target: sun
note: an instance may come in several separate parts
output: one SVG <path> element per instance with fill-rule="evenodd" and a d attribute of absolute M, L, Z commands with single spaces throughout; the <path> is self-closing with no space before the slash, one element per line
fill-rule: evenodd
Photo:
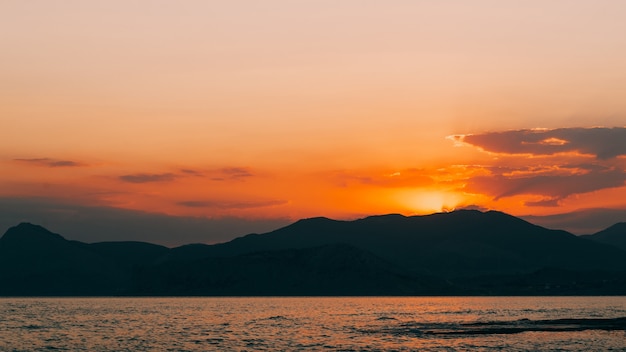
<path fill-rule="evenodd" d="M 399 201 L 409 210 L 414 213 L 423 214 L 453 210 L 461 201 L 460 196 L 455 193 L 437 190 L 408 190 L 399 195 Z"/>

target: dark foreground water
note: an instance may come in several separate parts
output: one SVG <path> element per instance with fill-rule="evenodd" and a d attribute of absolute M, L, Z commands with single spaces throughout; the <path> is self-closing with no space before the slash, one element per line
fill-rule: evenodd
<path fill-rule="evenodd" d="M 389 298 L 381 297 L 302 298 L 261 297 L 257 298 L 0 298 L 0 351 L 47 351 L 51 350 L 88 351 L 199 351 L 324 350 L 359 351 L 380 350 L 459 351 L 468 350 L 491 351 L 626 351 L 626 297 L 444 297 Z"/>

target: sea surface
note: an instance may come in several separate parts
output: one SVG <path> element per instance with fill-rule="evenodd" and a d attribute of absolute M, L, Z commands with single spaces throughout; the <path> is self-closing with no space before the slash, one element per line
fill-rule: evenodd
<path fill-rule="evenodd" d="M 0 351 L 226 351 L 387 351 L 626 351 L 626 319 L 619 319 L 626 317 L 626 297 L 321 297 L 213 297 L 209 298 L 0 298 Z"/>

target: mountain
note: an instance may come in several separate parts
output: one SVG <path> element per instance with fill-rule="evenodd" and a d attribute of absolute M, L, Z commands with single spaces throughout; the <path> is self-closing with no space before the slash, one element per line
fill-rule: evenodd
<path fill-rule="evenodd" d="M 606 229 L 596 233 L 592 235 L 585 235 L 580 237 L 594 241 L 614 246 L 626 251 L 626 222 L 622 222 L 614 225 Z"/>
<path fill-rule="evenodd" d="M 613 234 L 621 231 L 609 229 L 586 239 L 563 231 L 546 229 L 501 212 L 462 210 L 423 216 L 381 215 L 350 221 L 341 221 L 324 218 L 304 219 L 269 233 L 248 235 L 217 245 L 190 244 L 172 249 L 144 242 L 105 242 L 90 244 L 68 240 L 37 225 L 21 224 L 8 230 L 0 240 L 0 295 L 408 295 L 587 294 L 626 294 L 626 251 L 615 246 L 616 241 L 597 241 L 601 238 L 624 238 Z"/>
<path fill-rule="evenodd" d="M 272 232 L 260 235 L 254 234 L 239 238 L 227 243 L 210 246 L 195 245 L 176 248 L 169 255 L 178 260 L 203 257 L 225 257 L 260 251 L 298 249 L 338 243 L 347 244 L 372 253 L 403 268 L 422 274 L 442 276 L 448 278 L 511 273 L 528 273 L 546 267 L 586 270 L 607 268 L 626 269 L 623 252 L 615 248 L 583 239 L 563 231 L 546 229 L 497 211 L 482 212 L 473 210 L 461 210 L 456 212 L 409 217 L 394 215 L 373 216 L 353 221 L 340 221 L 323 218 L 306 219 Z"/>
<path fill-rule="evenodd" d="M 301 249 L 291 249 L 255 252 L 228 257 L 209 257 L 198 260 L 186 261 L 166 261 L 144 269 L 138 273 L 133 290 L 139 294 L 174 295 L 368 295 L 423 295 L 434 294 L 449 286 L 445 281 L 434 277 L 417 276 L 367 252 L 348 245 L 335 244 Z"/>
<path fill-rule="evenodd" d="M 0 240 L 0 295 L 29 295 L 33 293 L 41 295 L 65 295 L 69 294 L 78 295 L 113 294 L 118 290 L 126 285 L 128 280 L 128 272 L 111 260 L 88 249 L 84 244 L 65 240 L 62 236 L 51 232 L 39 226 L 27 223 L 23 223 L 9 229 Z"/>
<path fill-rule="evenodd" d="M 399 267 L 367 252 L 348 245 L 330 245 L 297 250 L 261 251 L 237 256 L 214 258 L 208 256 L 190 257 L 180 260 L 169 254 L 181 250 L 140 242 L 107 242 L 91 244 L 68 240 L 37 225 L 23 223 L 9 229 L 0 240 L 0 295 L 252 295 L 353 295 L 432 294 L 449 285 L 440 279 L 414 275 Z M 190 245 L 182 247 L 187 251 L 198 246 Z"/>
<path fill-rule="evenodd" d="M 160 258 L 166 255 L 170 250 L 166 247 L 149 243 L 133 241 L 123 241 L 121 242 L 102 242 L 90 244 L 87 244 L 85 248 L 100 255 L 114 259 L 119 263 L 127 265 L 143 265 L 152 263 L 156 261 Z"/>

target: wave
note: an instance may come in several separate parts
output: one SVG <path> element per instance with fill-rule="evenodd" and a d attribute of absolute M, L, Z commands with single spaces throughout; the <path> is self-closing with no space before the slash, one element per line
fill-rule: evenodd
<path fill-rule="evenodd" d="M 602 330 L 609 331 L 622 330 L 626 331 L 626 317 L 620 317 L 616 318 L 570 318 L 538 320 L 521 319 L 512 321 L 495 321 L 460 323 L 405 323 L 397 327 L 388 327 L 378 332 L 402 335 L 424 336 L 433 335 L 476 335 L 499 334 L 514 334 L 526 332 L 566 332 L 590 330 Z"/>

